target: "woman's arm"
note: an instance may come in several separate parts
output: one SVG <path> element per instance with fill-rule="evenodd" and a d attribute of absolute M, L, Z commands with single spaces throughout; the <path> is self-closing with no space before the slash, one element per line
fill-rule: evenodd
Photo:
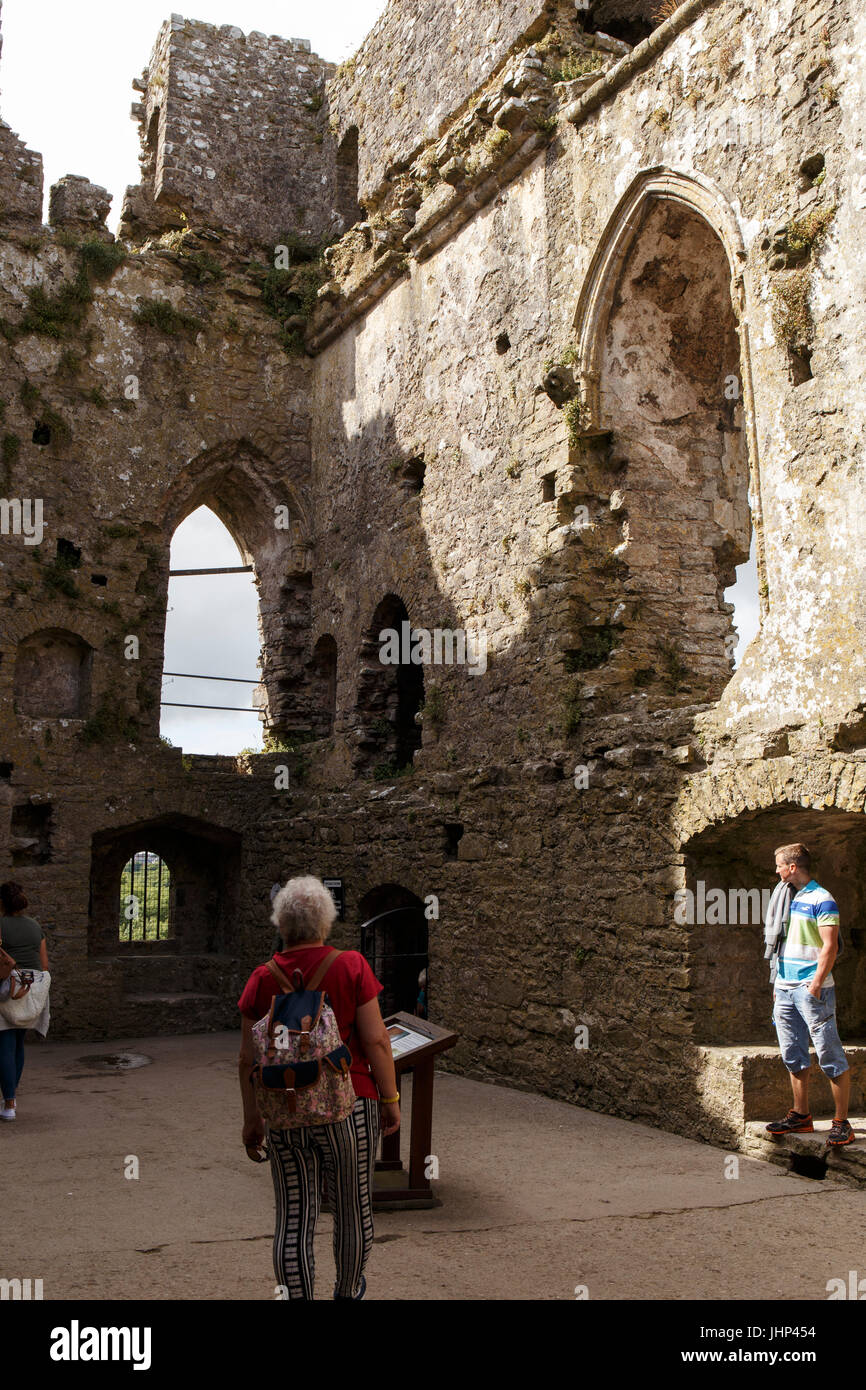
<path fill-rule="evenodd" d="M 255 1060 L 252 1033 L 253 1022 L 248 1018 L 242 1015 L 242 1035 L 238 1066 L 238 1072 L 243 1104 L 243 1124 L 242 1139 L 245 1146 L 258 1147 L 264 1140 L 264 1123 L 257 1109 L 255 1088 L 250 1080 L 250 1072 Z"/>
<path fill-rule="evenodd" d="M 45 938 L 43 937 L 40 943 L 40 966 L 43 971 L 49 971 L 49 965 L 47 953 L 47 947 Z"/>
<path fill-rule="evenodd" d="M 381 1015 L 378 999 L 374 998 L 358 1008 L 356 1014 L 356 1028 L 380 1094 L 390 1098 L 397 1095 L 396 1074 L 390 1040 Z M 383 1135 L 393 1134 L 400 1126 L 400 1112 L 399 1103 L 382 1104 Z"/>

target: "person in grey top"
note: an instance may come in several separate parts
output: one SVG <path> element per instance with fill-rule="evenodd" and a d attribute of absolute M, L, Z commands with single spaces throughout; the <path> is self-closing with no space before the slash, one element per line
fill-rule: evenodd
<path fill-rule="evenodd" d="M 5 951 L 16 961 L 16 970 L 41 972 L 49 969 L 44 933 L 38 922 L 26 915 L 28 901 L 20 884 L 8 881 L 0 885 L 0 941 Z M 8 1026 L 0 1017 L 0 1088 L 3 1098 L 3 1105 L 0 1109 L 0 1121 L 10 1121 L 16 1118 L 16 1092 L 24 1064 L 24 1040 L 27 1029 Z"/>

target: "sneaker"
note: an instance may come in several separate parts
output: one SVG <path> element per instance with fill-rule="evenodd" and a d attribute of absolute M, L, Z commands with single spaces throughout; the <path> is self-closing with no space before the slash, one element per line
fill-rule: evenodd
<path fill-rule="evenodd" d="M 841 1120 L 834 1120 L 826 1140 L 827 1145 L 835 1147 L 849 1144 L 855 1141 L 856 1135 L 847 1119 Z"/>
<path fill-rule="evenodd" d="M 811 1114 L 802 1115 L 791 1108 L 783 1120 L 772 1122 L 765 1127 L 768 1133 L 779 1136 L 791 1133 L 804 1133 L 815 1132 Z"/>
<path fill-rule="evenodd" d="M 16 1118 L 16 1109 L 14 1105 L 10 1108 L 8 1108 L 4 1105 L 2 1109 L 0 1109 L 0 1120 L 5 1121 L 14 1121 Z"/>

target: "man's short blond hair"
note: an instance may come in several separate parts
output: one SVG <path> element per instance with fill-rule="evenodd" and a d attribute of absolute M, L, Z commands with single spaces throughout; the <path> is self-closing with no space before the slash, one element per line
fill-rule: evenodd
<path fill-rule="evenodd" d="M 794 864 L 802 870 L 807 871 L 811 869 L 811 853 L 804 844 L 797 842 L 778 847 L 774 853 L 777 860 L 781 859 L 786 864 Z"/>

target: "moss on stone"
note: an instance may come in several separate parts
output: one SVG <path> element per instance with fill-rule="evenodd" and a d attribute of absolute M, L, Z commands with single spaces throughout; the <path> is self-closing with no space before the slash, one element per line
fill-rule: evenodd
<path fill-rule="evenodd" d="M 20 452 L 20 439 L 15 433 L 7 433 L 3 436 L 2 443 L 2 464 L 6 468 L 16 465 Z"/>
<path fill-rule="evenodd" d="M 790 272 L 784 280 L 777 281 L 772 288 L 772 318 L 776 338 L 793 352 L 810 346 L 814 336 L 814 326 L 809 301 L 811 282 L 811 271 L 808 265 L 800 269 Z"/>
<path fill-rule="evenodd" d="M 603 64 L 602 54 L 596 50 L 589 50 L 577 48 L 565 52 L 558 60 L 554 59 L 545 65 L 545 73 L 555 83 L 574 80 L 597 71 Z"/>
<path fill-rule="evenodd" d="M 124 247 L 116 242 L 106 242 L 97 238 L 87 238 L 78 249 L 78 255 L 82 267 L 98 280 L 109 279 L 126 259 L 127 253 Z"/>
<path fill-rule="evenodd" d="M 586 626 L 582 628 L 580 636 L 581 643 L 580 650 L 566 654 L 564 663 L 566 672 L 574 672 L 598 668 L 609 658 L 615 644 L 617 631 L 610 623 L 597 626 Z"/>
<path fill-rule="evenodd" d="M 86 745 L 107 744 L 118 742 L 135 742 L 139 735 L 139 727 L 137 722 L 126 710 L 118 693 L 104 695 L 95 713 L 85 723 L 80 734 L 81 741 Z"/>
<path fill-rule="evenodd" d="M 204 327 L 203 320 L 193 315 L 176 309 L 169 301 L 157 298 L 139 297 L 133 316 L 134 322 L 145 327 L 151 327 L 169 336 L 177 336 L 184 332 L 199 333 Z"/>
<path fill-rule="evenodd" d="M 43 567 L 41 573 L 44 586 L 51 591 L 69 598 L 75 598 L 79 596 L 79 591 L 73 576 L 73 571 L 78 567 L 63 556 L 56 556 Z"/>
<path fill-rule="evenodd" d="M 581 684 L 579 679 L 575 678 L 567 686 L 562 697 L 563 719 L 564 736 L 569 737 L 577 732 L 581 724 L 583 716 L 583 701 Z"/>
<path fill-rule="evenodd" d="M 586 411 L 583 402 L 576 398 L 566 403 L 563 412 L 567 429 L 569 443 L 572 448 L 577 447 L 581 435 L 586 425 Z"/>
<path fill-rule="evenodd" d="M 820 246 L 836 213 L 836 205 L 817 208 L 801 218 L 792 220 L 788 225 L 785 238 L 787 250 L 794 254 L 811 254 L 812 250 Z"/>
<path fill-rule="evenodd" d="M 225 278 L 225 271 L 215 257 L 204 251 L 193 251 L 182 253 L 184 275 L 196 284 L 219 283 Z"/>
<path fill-rule="evenodd" d="M 74 279 L 63 283 L 55 293 L 51 294 L 41 285 L 32 286 L 27 292 L 28 305 L 22 318 L 16 326 L 16 336 L 34 334 L 60 339 L 80 326 L 93 299 L 93 292 L 85 269 L 80 267 Z"/>

